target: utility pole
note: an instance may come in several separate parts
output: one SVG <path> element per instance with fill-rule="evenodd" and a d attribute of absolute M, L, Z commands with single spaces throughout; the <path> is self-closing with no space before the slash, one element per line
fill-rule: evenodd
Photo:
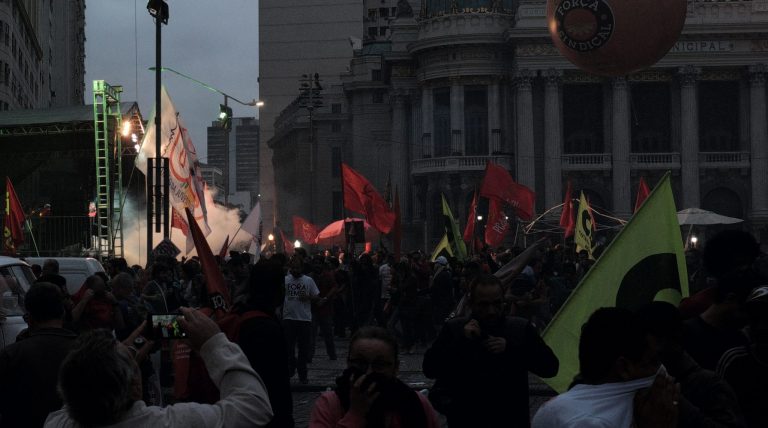
<path fill-rule="evenodd" d="M 322 96 L 321 92 L 323 89 L 320 78 L 319 73 L 315 72 L 314 74 L 303 74 L 300 80 L 300 85 L 299 89 L 300 93 L 299 102 L 300 107 L 307 109 L 309 118 L 309 141 L 310 163 L 309 168 L 311 176 L 310 181 L 310 221 L 316 221 L 315 216 L 314 186 L 316 181 L 314 176 L 315 172 L 316 156 L 316 142 L 314 126 L 314 110 L 323 106 Z"/>

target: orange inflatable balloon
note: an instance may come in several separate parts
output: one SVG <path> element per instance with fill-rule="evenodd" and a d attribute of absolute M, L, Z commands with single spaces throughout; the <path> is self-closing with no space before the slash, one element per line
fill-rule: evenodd
<path fill-rule="evenodd" d="M 685 22 L 687 0 L 547 0 L 547 20 L 551 38 L 563 56 L 576 66 L 591 73 L 607 76 L 621 76 L 653 65 L 667 53 L 677 40 Z"/>

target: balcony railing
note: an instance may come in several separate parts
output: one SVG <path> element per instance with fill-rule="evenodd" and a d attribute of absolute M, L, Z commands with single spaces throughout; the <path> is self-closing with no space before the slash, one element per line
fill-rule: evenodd
<path fill-rule="evenodd" d="M 612 156 L 608 153 L 600 153 L 598 154 L 568 154 L 562 156 L 562 170 L 610 170 L 612 167 Z"/>
<path fill-rule="evenodd" d="M 699 163 L 701 168 L 750 168 L 750 152 L 699 152 Z"/>
<path fill-rule="evenodd" d="M 630 156 L 631 169 L 679 169 L 681 166 L 681 159 L 679 153 L 632 153 Z"/>
<path fill-rule="evenodd" d="M 484 169 L 488 161 L 496 163 L 508 169 L 511 169 L 513 156 L 509 155 L 495 155 L 491 156 L 460 156 L 417 159 L 412 161 L 411 166 L 411 170 L 413 174 L 421 174 L 437 172 L 472 171 L 480 171 Z"/>

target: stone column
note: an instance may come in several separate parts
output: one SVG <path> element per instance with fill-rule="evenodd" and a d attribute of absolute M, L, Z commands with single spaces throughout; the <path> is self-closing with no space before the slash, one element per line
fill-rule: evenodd
<path fill-rule="evenodd" d="M 421 141 L 423 153 L 422 154 L 423 157 L 432 157 L 434 152 L 433 139 L 433 97 L 432 88 L 426 86 L 422 88 L 421 106 L 422 116 L 422 132 Z"/>
<path fill-rule="evenodd" d="M 761 220 L 760 224 L 764 224 L 768 219 L 768 130 L 766 126 L 766 88 L 765 81 L 767 68 L 765 64 L 760 64 L 749 67 L 750 89 L 750 133 L 751 167 L 752 213 L 752 218 Z"/>
<path fill-rule="evenodd" d="M 492 155 L 501 151 L 501 117 L 500 88 L 499 80 L 494 79 L 492 83 L 488 87 L 488 124 L 489 140 L 488 154 Z"/>
<path fill-rule="evenodd" d="M 464 129 L 464 88 L 459 79 L 451 79 L 450 97 L 451 127 L 452 131 L 451 136 L 451 155 L 463 155 L 465 152 L 464 138 L 465 134 Z"/>
<path fill-rule="evenodd" d="M 411 92 L 411 128 L 412 132 L 411 139 L 411 159 L 417 159 L 423 156 L 424 150 L 422 146 L 422 137 L 423 133 L 422 129 L 423 125 L 422 112 L 422 102 L 421 91 Z"/>
<path fill-rule="evenodd" d="M 699 170 L 699 135 L 697 89 L 696 81 L 701 72 L 700 67 L 686 66 L 679 69 L 680 91 L 681 144 L 682 205 L 679 209 L 696 208 L 700 206 Z"/>
<path fill-rule="evenodd" d="M 545 146 L 545 207 L 548 209 L 560 203 L 562 196 L 562 178 L 561 161 L 563 141 L 562 136 L 560 97 L 560 82 L 563 74 L 562 70 L 551 69 L 544 72 L 545 82 L 545 98 L 544 102 L 545 112 L 544 142 Z"/>
<path fill-rule="evenodd" d="M 400 93 L 396 93 L 391 96 L 392 113 L 391 138 L 393 142 L 392 151 L 392 163 L 391 167 L 392 179 L 392 194 L 393 198 L 395 189 L 399 189 L 402 204 L 402 197 L 409 184 L 409 157 L 410 139 L 408 134 L 407 115 L 407 104 L 408 100 L 406 95 Z"/>
<path fill-rule="evenodd" d="M 613 113 L 612 128 L 612 152 L 613 168 L 612 172 L 613 200 L 613 211 L 619 218 L 628 218 L 631 213 L 630 167 L 629 160 L 631 142 L 630 121 L 629 89 L 627 80 L 623 77 L 613 78 L 612 85 L 612 109 Z"/>
<path fill-rule="evenodd" d="M 533 116 L 532 85 L 535 74 L 529 70 L 519 70 L 516 76 L 516 137 L 515 160 L 515 178 L 519 183 L 524 185 L 535 191 L 535 166 L 533 124 Z"/>

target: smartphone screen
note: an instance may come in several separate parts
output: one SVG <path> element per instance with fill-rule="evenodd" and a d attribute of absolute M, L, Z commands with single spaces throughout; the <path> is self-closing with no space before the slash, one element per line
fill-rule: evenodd
<path fill-rule="evenodd" d="M 164 314 L 160 315 L 152 314 L 151 319 L 152 337 L 155 339 L 170 339 L 185 338 L 186 334 L 182 329 L 179 323 L 179 319 L 182 315 L 174 314 Z"/>

